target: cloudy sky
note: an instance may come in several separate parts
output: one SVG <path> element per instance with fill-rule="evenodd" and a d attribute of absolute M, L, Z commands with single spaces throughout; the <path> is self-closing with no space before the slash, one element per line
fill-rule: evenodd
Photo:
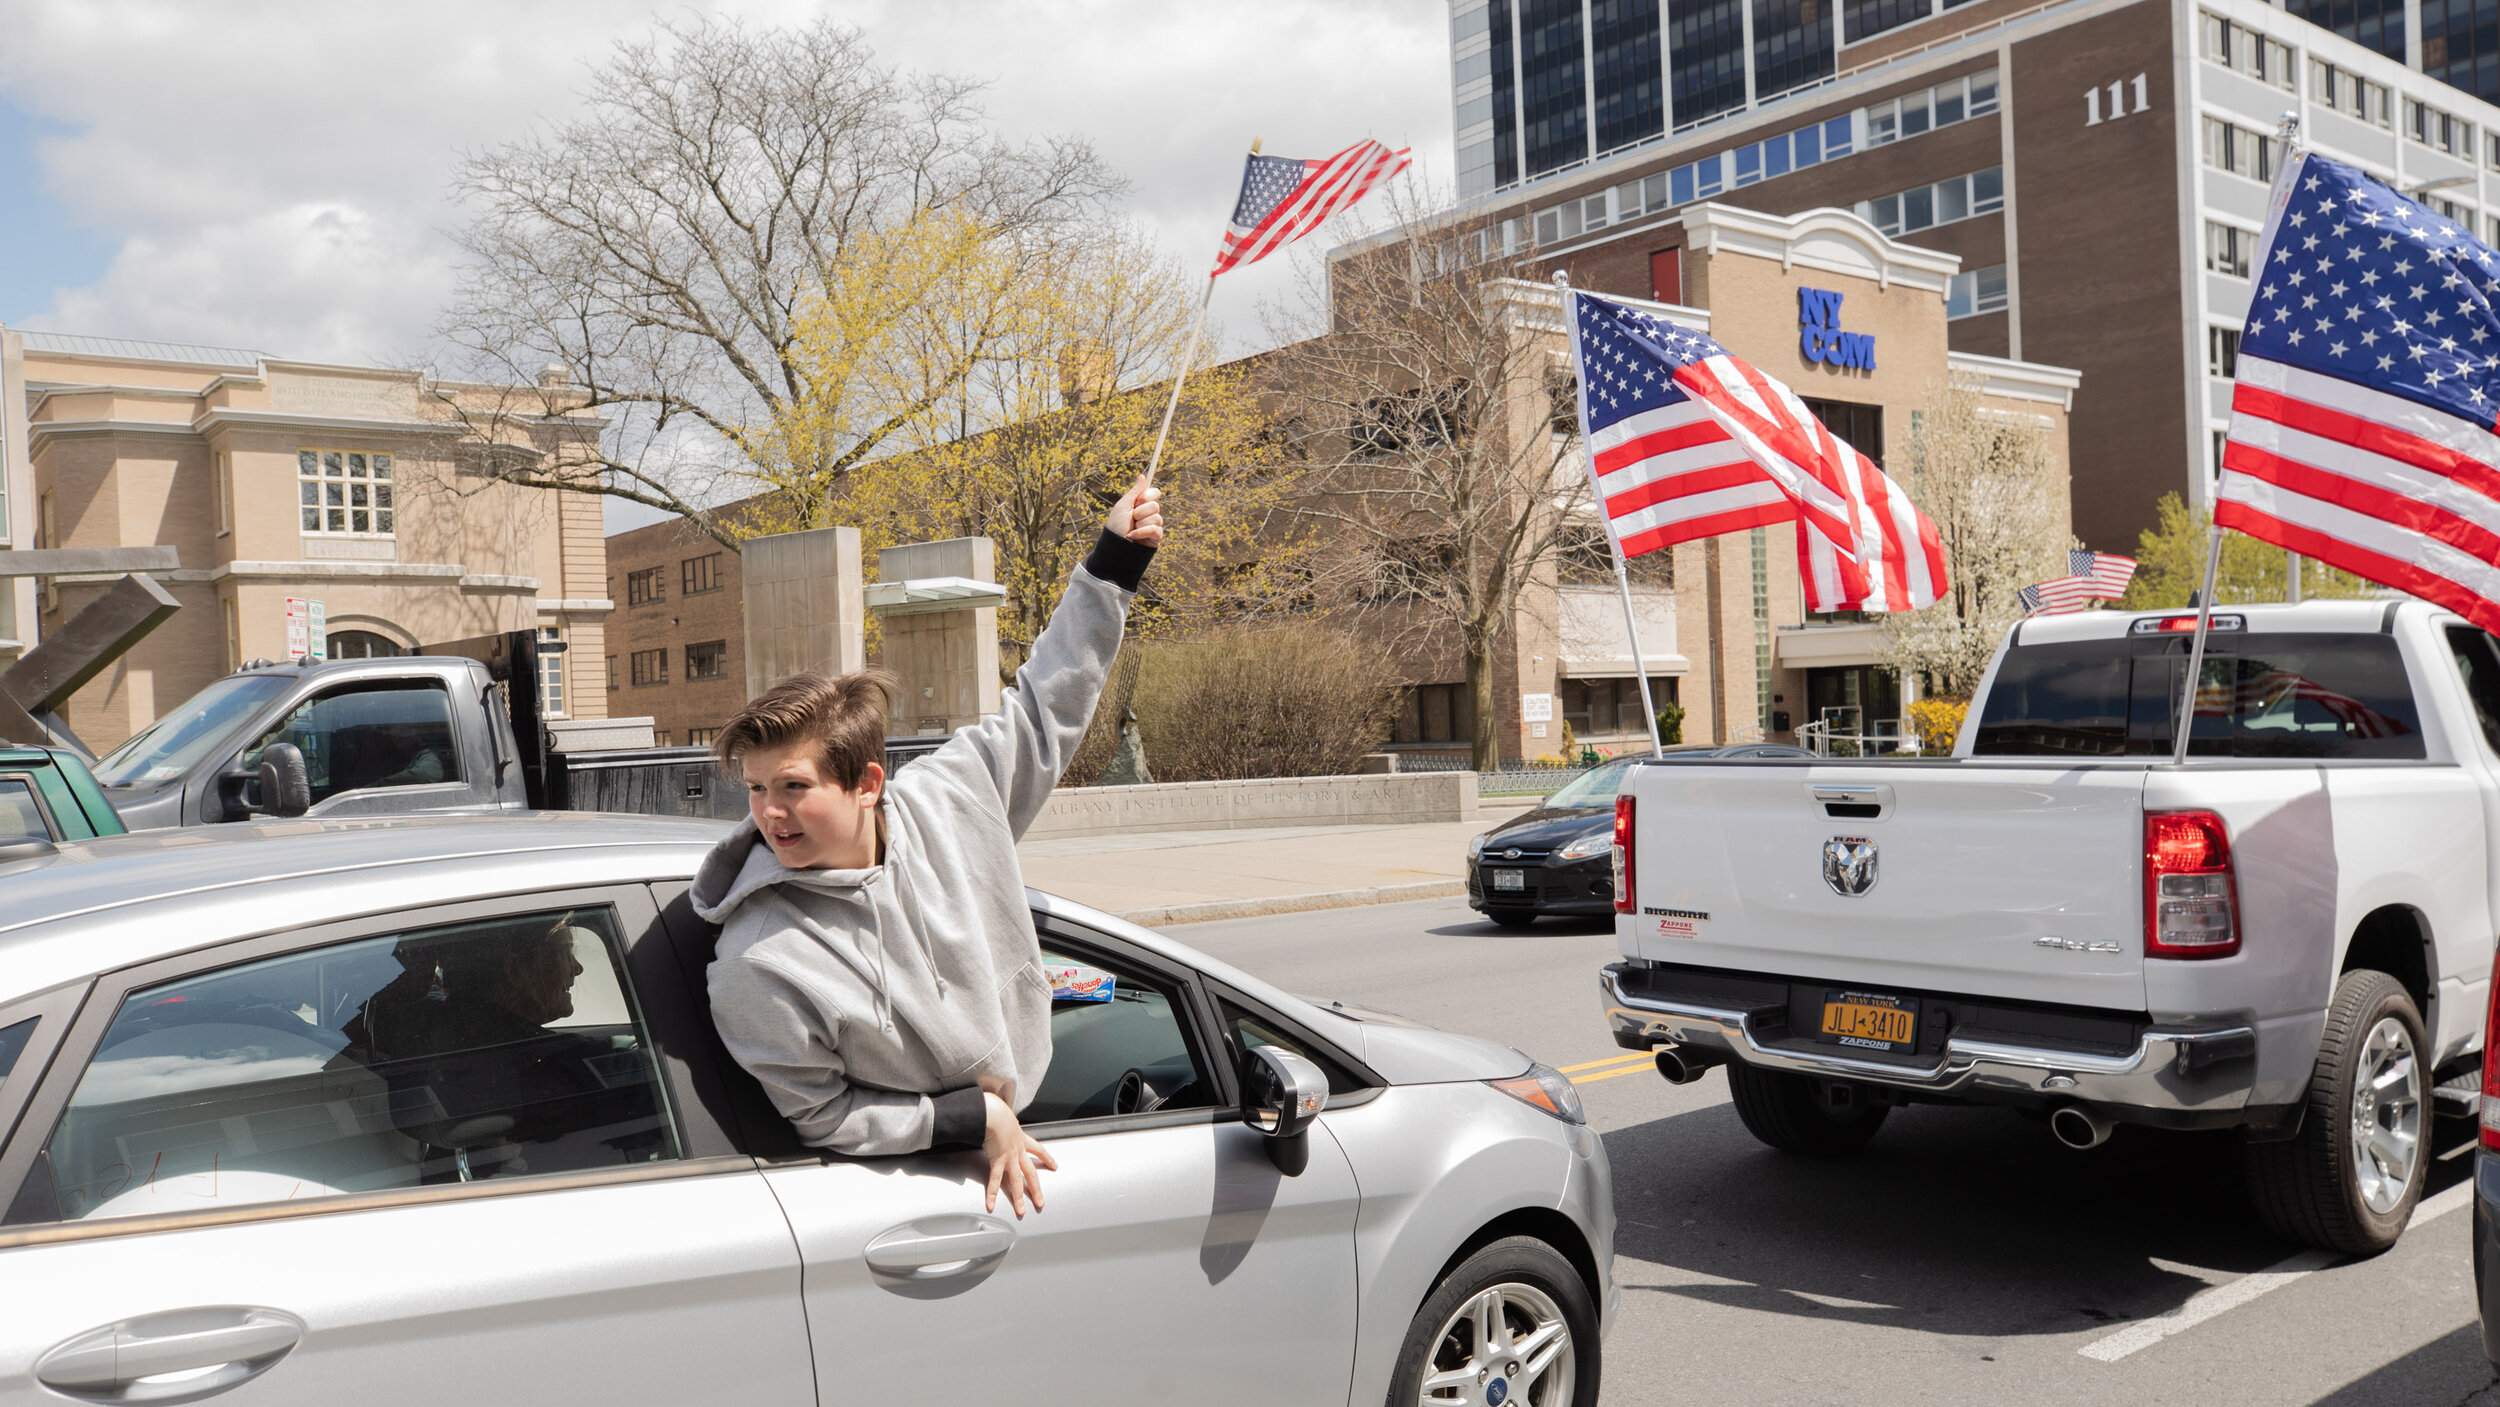
<path fill-rule="evenodd" d="M 1447 182 L 1451 164 L 1445 0 L 813 0 L 646 6 L 606 0 L 437 0 L 379 5 L 189 0 L 83 0 L 11 6 L 9 43 L 0 47 L 0 323 L 20 327 L 242 347 L 291 358 L 418 364 L 454 273 L 444 232 L 462 219 L 443 191 L 457 152 L 510 139 L 573 111 L 584 70 L 660 16 L 714 11 L 776 25 L 827 15 L 860 28 L 888 63 L 990 80 L 989 114 L 1002 135 L 1083 134 L 1134 183 L 1127 205 L 1173 256 L 1210 259 L 1252 136 L 1273 154 L 1321 156 L 1364 136 L 1413 147 L 1426 178 Z M 1259 301 L 1284 293 L 1290 271 L 1274 260 L 1223 281 L 1216 307 L 1231 353 L 1256 345 Z"/>

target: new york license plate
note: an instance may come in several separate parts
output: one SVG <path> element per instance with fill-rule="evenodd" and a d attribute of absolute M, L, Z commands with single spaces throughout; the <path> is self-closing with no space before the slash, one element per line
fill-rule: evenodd
<path fill-rule="evenodd" d="M 1525 872 L 1521 870 L 1491 870 L 1490 874 L 1492 879 L 1492 887 L 1497 890 L 1518 891 L 1525 889 Z"/>
<path fill-rule="evenodd" d="M 1826 991 L 1820 1033 L 1825 1041 L 1864 1049 L 1906 1053 L 1915 1050 L 1917 1001 L 1884 994 L 1848 991 Z"/>

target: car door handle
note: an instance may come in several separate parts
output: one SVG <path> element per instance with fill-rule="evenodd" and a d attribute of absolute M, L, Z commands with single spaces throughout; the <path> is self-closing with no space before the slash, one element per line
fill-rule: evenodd
<path fill-rule="evenodd" d="M 1015 1245 L 1016 1229 L 998 1218 L 985 1215 L 946 1215 L 923 1218 L 885 1231 L 867 1243 L 865 1258 L 871 1269 L 881 1273 L 923 1279 L 963 1273 L 1004 1256 Z"/>
<path fill-rule="evenodd" d="M 56 1347 L 36 1364 L 37 1380 L 59 1392 L 98 1401 L 137 1403 L 178 1395 L 190 1398 L 236 1386 L 272 1366 L 301 1340 L 306 1327 L 291 1315 L 265 1308 L 223 1307 L 172 1311 L 135 1318 L 89 1332 Z M 190 1377 L 154 1392 L 143 1380 L 171 1373 L 195 1373 L 210 1369 L 206 1377 Z"/>

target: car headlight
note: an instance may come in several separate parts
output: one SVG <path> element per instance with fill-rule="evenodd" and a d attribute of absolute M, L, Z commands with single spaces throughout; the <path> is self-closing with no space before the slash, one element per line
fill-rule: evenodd
<path fill-rule="evenodd" d="M 1552 1067 L 1539 1063 L 1520 1076 L 1486 1082 L 1492 1087 L 1568 1123 L 1583 1124 L 1587 1123 L 1585 1111 L 1575 1088 L 1568 1079 Z"/>
<path fill-rule="evenodd" d="M 1613 831 L 1609 828 L 1585 835 L 1572 841 L 1560 849 L 1558 857 L 1565 860 L 1581 860 L 1610 854 L 1613 842 Z"/>
<path fill-rule="evenodd" d="M 1469 841 L 1467 847 L 1467 856 L 1471 861 L 1479 858 L 1491 834 L 1489 832 L 1473 836 Z"/>

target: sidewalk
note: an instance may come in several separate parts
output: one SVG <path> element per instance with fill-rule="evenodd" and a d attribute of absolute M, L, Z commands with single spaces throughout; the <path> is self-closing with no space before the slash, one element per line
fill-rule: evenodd
<path fill-rule="evenodd" d="M 1465 891 L 1465 843 L 1533 804 L 1524 798 L 1485 801 L 1476 820 L 1403 826 L 1311 826 L 1240 830 L 1179 831 L 1027 841 L 1017 849 L 1027 884 L 1148 926 L 1460 895 Z"/>

